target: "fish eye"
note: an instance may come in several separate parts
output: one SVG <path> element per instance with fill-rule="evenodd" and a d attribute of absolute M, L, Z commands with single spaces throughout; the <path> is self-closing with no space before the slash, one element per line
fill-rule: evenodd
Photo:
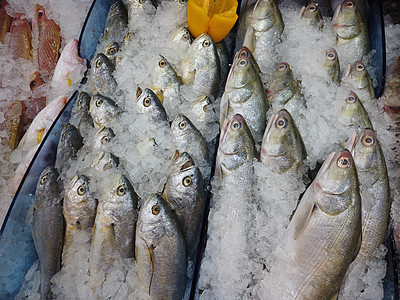
<path fill-rule="evenodd" d="M 179 3 L 182 4 L 186 4 L 187 1 L 185 0 L 179 0 Z"/>
<path fill-rule="evenodd" d="M 334 60 L 336 56 L 334 56 L 336 55 L 332 53 L 328 53 L 327 57 L 329 58 L 327 59 Z"/>
<path fill-rule="evenodd" d="M 36 80 L 32 80 L 30 83 L 30 89 L 32 90 L 36 85 Z"/>
<path fill-rule="evenodd" d="M 164 68 L 166 65 L 166 61 L 163 59 L 159 61 L 159 66 L 160 68 Z"/>
<path fill-rule="evenodd" d="M 358 64 L 356 68 L 357 68 L 358 71 L 363 71 L 365 68 L 363 64 Z"/>
<path fill-rule="evenodd" d="M 98 59 L 96 63 L 96 67 L 99 68 L 102 66 L 102 60 L 100 59 Z"/>
<path fill-rule="evenodd" d="M 190 38 L 188 33 L 185 33 L 182 37 L 182 39 L 189 41 Z"/>
<path fill-rule="evenodd" d="M 242 123 L 239 121 L 234 121 L 232 124 L 232 128 L 235 130 L 240 130 L 242 127 Z"/>
<path fill-rule="evenodd" d="M 349 96 L 346 100 L 347 103 L 351 104 L 356 102 L 356 98 L 353 96 Z"/>
<path fill-rule="evenodd" d="M 47 175 L 45 175 L 41 178 L 40 182 L 42 186 L 43 185 L 47 182 Z"/>
<path fill-rule="evenodd" d="M 38 20 L 41 20 L 42 19 L 44 15 L 44 11 L 43 10 L 39 10 L 37 16 Z"/>
<path fill-rule="evenodd" d="M 182 129 L 184 129 L 186 126 L 186 122 L 185 121 L 181 121 L 179 124 L 179 128 Z"/>
<path fill-rule="evenodd" d="M 81 196 L 85 194 L 86 190 L 86 188 L 82 185 L 78 187 L 77 191 L 78 195 L 79 195 Z"/>
<path fill-rule="evenodd" d="M 316 10 L 316 6 L 313 5 L 309 7 L 309 10 L 313 12 L 314 11 Z"/>
<path fill-rule="evenodd" d="M 287 64 L 283 63 L 278 66 L 278 70 L 282 70 L 280 71 L 287 69 Z"/>
<path fill-rule="evenodd" d="M 351 166 L 351 162 L 347 157 L 341 156 L 343 157 L 339 157 L 337 161 L 337 166 L 340 168 L 350 168 Z"/>
<path fill-rule="evenodd" d="M 126 195 L 125 194 L 125 187 L 122 185 L 118 187 L 117 190 L 117 195 L 120 196 Z"/>
<path fill-rule="evenodd" d="M 151 103 L 151 99 L 148 97 L 147 97 L 143 100 L 143 104 L 145 107 L 149 107 Z"/>
<path fill-rule="evenodd" d="M 368 135 L 364 135 L 361 142 L 362 142 L 363 145 L 367 147 L 373 146 L 375 144 L 375 140 L 373 136 Z"/>
<path fill-rule="evenodd" d="M 204 46 L 202 47 L 209 47 L 211 43 L 209 42 L 211 41 L 205 40 L 202 45 Z"/>
<path fill-rule="evenodd" d="M 248 65 L 247 64 L 247 61 L 245 60 L 240 60 L 239 63 L 239 65 L 244 66 Z"/>
<path fill-rule="evenodd" d="M 152 211 L 153 215 L 158 215 L 160 211 L 160 209 L 159 205 L 155 205 L 152 207 Z"/>
<path fill-rule="evenodd" d="M 287 118 L 286 118 L 282 116 L 283 117 L 279 117 L 276 122 L 275 125 L 277 128 L 282 129 L 287 127 L 288 122 Z"/>
<path fill-rule="evenodd" d="M 108 143 L 110 140 L 109 136 L 105 136 L 101 139 L 101 143 L 104 144 Z"/>
<path fill-rule="evenodd" d="M 97 99 L 95 103 L 96 106 L 99 107 L 101 106 L 102 102 L 102 100 L 101 99 Z"/>
<path fill-rule="evenodd" d="M 114 55 L 116 50 L 114 49 L 116 48 L 110 48 L 108 51 L 108 55 Z"/>
<path fill-rule="evenodd" d="M 352 1 L 348 1 L 346 4 L 346 7 L 353 7 L 354 3 Z"/>
<path fill-rule="evenodd" d="M 186 176 L 183 180 L 183 184 L 186 188 L 187 187 L 192 183 L 192 180 L 190 176 Z"/>

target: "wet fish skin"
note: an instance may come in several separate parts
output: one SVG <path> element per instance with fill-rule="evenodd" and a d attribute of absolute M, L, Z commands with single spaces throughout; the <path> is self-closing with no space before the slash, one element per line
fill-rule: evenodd
<path fill-rule="evenodd" d="M 102 53 L 98 53 L 92 61 L 91 65 L 92 69 L 91 70 L 92 92 L 94 94 L 98 93 L 108 97 L 114 96 L 117 92 L 117 83 L 115 79 L 112 74 L 114 72 L 115 68 L 109 59 Z"/>
<path fill-rule="evenodd" d="M 375 133 L 372 129 L 366 128 L 349 140 L 347 148 L 351 151 L 356 165 L 360 186 L 362 209 L 362 242 L 356 262 L 360 261 L 364 262 L 372 258 L 374 253 L 381 243 L 383 244 L 389 220 L 389 213 L 391 204 L 389 182 L 386 165 L 385 158 Z"/>
<path fill-rule="evenodd" d="M 283 109 L 271 117 L 264 134 L 261 146 L 260 159 L 265 165 L 270 166 L 272 171 L 279 174 L 290 172 L 294 172 L 297 173 L 303 164 L 307 156 L 306 150 L 301 136 L 293 119 L 288 111 Z"/>
<path fill-rule="evenodd" d="M 122 112 L 121 108 L 110 98 L 99 94 L 92 95 L 90 102 L 90 108 L 89 110 L 92 117 L 95 125 L 99 127 L 109 126 L 113 124 L 113 123 Z"/>
<path fill-rule="evenodd" d="M 163 105 L 157 95 L 152 90 L 147 88 L 143 92 L 140 87 L 137 88 L 135 106 L 138 112 L 147 116 L 150 123 L 157 123 L 164 122 L 166 125 L 168 121 L 168 117 L 165 110 Z"/>
<path fill-rule="evenodd" d="M 194 259 L 197 250 L 206 201 L 204 191 L 204 180 L 199 168 L 195 164 L 193 160 L 187 152 L 183 152 L 172 162 L 170 175 L 169 173 L 164 189 L 163 197 L 167 204 L 175 213 L 182 230 L 186 245 L 187 252 L 189 259 Z"/>
<path fill-rule="evenodd" d="M 151 299 L 182 299 L 185 291 L 186 269 L 186 252 L 184 239 L 176 217 L 160 195 L 154 193 L 145 202 L 140 209 L 138 219 L 136 230 L 135 255 L 138 267 L 138 279 L 142 286 L 143 291 L 149 295 Z"/>
<path fill-rule="evenodd" d="M 83 91 L 79 91 L 78 97 L 74 106 L 73 111 L 74 117 L 77 118 L 77 127 L 80 132 L 85 131 L 84 128 L 89 127 L 93 127 L 94 125 L 93 120 L 91 116 L 89 111 L 90 105 L 91 96 L 87 93 Z"/>
<path fill-rule="evenodd" d="M 193 103 L 190 108 L 191 112 L 195 114 L 196 116 L 198 121 L 203 123 L 207 121 L 207 114 L 210 109 L 211 108 L 209 108 L 212 103 L 211 99 L 207 96 L 202 95 L 197 98 Z"/>
<path fill-rule="evenodd" d="M 364 107 L 357 94 L 352 91 L 351 90 L 349 96 L 346 98 L 345 103 L 342 108 L 340 116 L 340 120 L 345 126 L 354 130 L 358 133 L 365 128 L 372 128 L 372 124 L 369 118 L 369 116 Z"/>
<path fill-rule="evenodd" d="M 224 40 L 220 41 L 215 44 L 217 52 L 219 59 L 220 68 L 221 74 L 220 79 L 220 83 L 218 96 L 221 97 L 224 91 L 227 78 L 229 71 L 229 63 L 230 63 L 227 46 Z"/>
<path fill-rule="evenodd" d="M 70 160 L 77 157 L 77 153 L 83 145 L 83 139 L 78 130 L 75 126 L 70 124 L 71 123 L 66 123 L 62 129 L 57 150 L 55 166 L 61 172 L 65 168 L 69 168 L 70 164 Z"/>
<path fill-rule="evenodd" d="M 93 150 L 105 149 L 110 142 L 112 141 L 115 136 L 114 132 L 111 128 L 107 127 L 101 127 L 95 134 L 91 146 Z"/>
<path fill-rule="evenodd" d="M 24 117 L 26 108 L 23 102 L 19 100 L 15 100 L 8 108 L 3 111 L 5 120 L 0 124 L 0 130 L 7 132 L 7 137 L 1 138 L 1 144 L 6 145 L 9 151 L 6 152 L 11 153 L 17 146 L 21 138 L 22 138 L 24 122 Z"/>
<path fill-rule="evenodd" d="M 328 156 L 316 177 L 303 196 L 292 218 L 288 228 L 288 251 L 291 255 L 290 260 L 287 264 L 287 270 L 290 280 L 282 299 L 334 299 L 340 288 L 348 267 L 357 254 L 361 240 L 361 202 L 356 168 L 352 156 L 346 149 Z"/>
<path fill-rule="evenodd" d="M 125 6 L 121 0 L 116 0 L 109 10 L 106 20 L 103 36 L 103 41 L 111 42 L 115 41 L 116 42 L 123 42 L 126 34 L 128 23 L 128 13 Z"/>
<path fill-rule="evenodd" d="M 32 32 L 31 27 L 28 20 L 24 14 L 18 13 L 13 17 L 11 22 L 10 33 L 11 33 L 10 38 L 8 49 L 13 59 L 23 58 L 29 60 L 31 56 L 30 52 L 32 48 Z"/>
<path fill-rule="evenodd" d="M 193 42 L 193 38 L 190 33 L 189 29 L 186 27 L 182 27 L 178 29 L 172 40 L 173 41 L 178 45 L 178 49 L 179 49 L 185 52 L 189 49 L 192 42 Z"/>
<path fill-rule="evenodd" d="M 97 154 L 95 158 L 94 157 L 93 162 L 90 167 L 97 171 L 104 171 L 117 168 L 119 164 L 119 158 L 110 152 L 106 151 L 101 151 L 101 152 Z"/>
<path fill-rule="evenodd" d="M 135 225 L 137 217 L 137 211 L 138 197 L 127 177 L 116 171 L 108 175 L 102 185 L 102 192 L 97 206 L 97 210 L 93 232 L 89 261 L 89 273 L 93 280 L 95 285 L 102 285 L 99 281 L 99 274 L 102 272 L 106 273 L 113 263 L 116 257 L 128 258 L 134 256 Z"/>
<path fill-rule="evenodd" d="M 364 64 L 360 61 L 357 61 L 350 65 L 349 65 L 344 75 L 343 76 L 342 81 L 350 83 L 354 87 L 355 91 L 359 93 L 368 94 L 369 100 L 375 98 L 375 94 L 372 82 L 368 72 Z M 367 100 L 367 99 L 362 98 L 363 100 Z"/>
<path fill-rule="evenodd" d="M 41 299 L 46 299 L 50 298 L 51 289 L 50 286 L 50 280 L 61 268 L 61 258 L 63 246 L 64 227 L 63 206 L 63 198 L 61 188 L 58 179 L 58 171 L 53 167 L 46 167 L 40 175 L 37 185 L 33 206 L 32 235 L 35 246 L 40 262 L 41 284 Z"/>
<path fill-rule="evenodd" d="M 182 80 L 183 84 L 190 86 L 192 86 L 195 92 L 200 95 L 212 95 L 216 97 L 219 91 L 220 69 L 219 58 L 213 39 L 208 34 L 203 33 L 193 41 L 188 51 L 187 56 L 182 62 L 181 66 Z"/>
<path fill-rule="evenodd" d="M 11 16 L 7 14 L 5 7 L 9 5 L 9 3 L 5 0 L 1 0 L 0 3 L 0 42 L 3 43 L 4 41 L 4 37 L 7 32 L 9 32 L 12 19 L 12 17 Z"/>
<path fill-rule="evenodd" d="M 340 82 L 340 76 L 341 76 L 339 60 L 338 55 L 335 49 L 331 48 L 326 51 L 325 56 L 325 61 L 323 65 L 324 68 L 326 69 L 329 76 L 332 80 L 333 83 L 339 84 Z"/>
<path fill-rule="evenodd" d="M 351 55 L 353 55 L 353 61 L 361 60 L 363 56 L 369 52 L 369 39 L 366 24 L 362 18 L 358 9 L 354 1 L 350 0 L 346 0 L 346 1 L 338 5 L 336 9 L 335 13 L 333 17 L 333 28 L 336 34 L 337 39 L 336 42 L 338 46 L 351 45 L 352 51 Z"/>
<path fill-rule="evenodd" d="M 231 118 L 236 114 L 241 114 L 249 127 L 255 142 L 260 143 L 266 126 L 266 117 L 269 106 L 263 84 L 259 75 L 259 68 L 250 50 L 246 47 L 242 47 L 236 54 L 230 71 L 228 77 L 224 93 L 221 100 L 221 109 L 220 122 L 221 126 L 226 117 Z"/>
<path fill-rule="evenodd" d="M 102 52 L 109 60 L 114 66 L 115 68 L 121 59 L 118 55 L 121 50 L 120 44 L 117 42 L 112 42 L 108 44 L 103 48 Z"/>
<path fill-rule="evenodd" d="M 188 152 L 197 164 L 201 160 L 208 161 L 209 157 L 209 151 L 205 140 L 201 133 L 187 117 L 179 113 L 175 118 L 172 123 L 170 132 L 172 136 L 173 142 L 176 148 L 180 152 Z"/>
<path fill-rule="evenodd" d="M 400 107 L 400 96 L 399 98 L 400 90 L 400 80 L 399 76 L 400 72 L 400 56 L 393 61 L 388 70 L 386 75 L 384 92 L 383 94 L 385 102 L 385 110 L 390 112 L 390 110 L 394 111 Z"/>
<path fill-rule="evenodd" d="M 59 52 L 61 45 L 61 41 L 60 28 L 56 22 L 52 20 L 47 18 L 44 7 L 43 7 L 36 3 L 36 7 L 35 21 L 34 25 L 38 33 L 38 42 L 37 59 L 40 72 L 45 75 L 51 76 L 55 68 L 60 54 Z"/>
<path fill-rule="evenodd" d="M 300 17 L 306 21 L 309 25 L 322 29 L 323 25 L 322 19 L 322 15 L 319 9 L 318 3 L 311 3 L 306 6 L 308 7 L 303 6 L 300 12 Z"/>

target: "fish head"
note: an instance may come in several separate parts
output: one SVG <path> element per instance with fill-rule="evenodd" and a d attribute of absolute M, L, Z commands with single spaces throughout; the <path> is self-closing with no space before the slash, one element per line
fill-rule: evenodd
<path fill-rule="evenodd" d="M 111 61 L 107 58 L 107 56 L 102 53 L 98 53 L 94 58 L 91 65 L 93 75 L 95 76 L 100 73 L 105 72 L 111 73 L 113 72 L 115 68 Z"/>
<path fill-rule="evenodd" d="M 285 62 L 283 62 L 278 64 L 278 65 L 274 71 L 268 84 L 267 95 L 268 98 L 272 97 L 275 93 L 280 91 L 284 89 L 289 86 L 289 85 L 295 81 L 294 78 L 292 71 L 289 64 Z"/>
<path fill-rule="evenodd" d="M 75 106 L 75 112 L 78 114 L 82 114 L 89 113 L 89 109 L 90 101 L 91 98 L 89 94 L 83 91 L 79 92 Z"/>
<path fill-rule="evenodd" d="M 188 54 L 191 59 L 192 60 L 196 60 L 200 59 L 209 61 L 210 60 L 216 59 L 218 56 L 214 41 L 213 40 L 211 36 L 206 33 L 203 33 L 195 39 L 192 43 Z"/>
<path fill-rule="evenodd" d="M 178 29 L 172 40 L 180 45 L 182 45 L 185 47 L 190 47 L 191 44 L 193 40 L 193 38 L 190 33 L 189 29 L 186 27 L 182 27 Z"/>
<path fill-rule="evenodd" d="M 118 115 L 122 113 L 122 112 L 118 105 L 111 99 L 107 97 L 103 96 L 99 94 L 96 94 L 91 97 L 90 104 L 89 112 L 93 119 L 94 123 L 100 127 L 109 125 L 111 123 L 116 119 Z"/>
<path fill-rule="evenodd" d="M 358 88 L 362 88 L 366 87 L 369 83 L 370 79 L 368 72 L 364 64 L 360 61 L 357 61 L 350 65 L 349 65 L 345 72 L 343 80 L 350 83 L 355 87 Z"/>
<path fill-rule="evenodd" d="M 59 179 L 59 173 L 55 167 L 49 166 L 44 169 L 40 175 L 36 188 L 36 195 L 40 195 L 42 197 L 35 197 L 34 209 L 39 205 L 51 205 L 56 204 L 61 201 L 60 197 L 61 185 Z M 37 203 L 38 199 L 47 200 L 49 203 Z M 48 199 L 52 199 L 49 202 Z"/>
<path fill-rule="evenodd" d="M 309 3 L 306 8 L 304 5 L 300 12 L 300 17 L 305 19 L 309 24 L 317 24 L 322 18 L 322 16 L 318 6 L 318 3 Z"/>
<path fill-rule="evenodd" d="M 29 85 L 31 92 L 32 92 L 36 91 L 34 90 L 45 83 L 41 77 L 40 73 L 37 71 L 36 71 L 30 75 L 30 80 Z"/>
<path fill-rule="evenodd" d="M 345 102 L 342 108 L 341 112 L 342 116 L 346 117 L 346 118 L 350 119 L 356 115 L 358 114 L 360 108 L 360 104 L 362 105 L 359 98 L 355 92 L 351 90 L 349 95 L 345 100 Z"/>
<path fill-rule="evenodd" d="M 139 86 L 136 93 L 136 107 L 139 113 L 147 115 L 151 120 L 156 121 L 166 120 L 166 115 L 165 110 L 159 98 L 151 89 L 147 88 L 143 91 Z"/>
<path fill-rule="evenodd" d="M 357 164 L 357 168 L 361 170 L 366 171 L 373 169 L 377 165 L 378 161 L 381 151 L 380 146 L 377 139 L 376 134 L 372 129 L 368 128 L 364 129 L 352 139 L 350 139 L 347 146 L 349 150 L 353 155 Z"/>
<path fill-rule="evenodd" d="M 345 39 L 350 39 L 358 35 L 361 31 L 364 25 L 359 11 L 354 1 L 350 0 L 346 0 L 346 1 L 338 5 L 334 14 L 333 19 L 333 27 L 337 35 Z"/>
<path fill-rule="evenodd" d="M 107 172 L 108 176 L 103 180 L 102 184 L 103 194 L 106 198 L 103 198 L 103 206 L 108 207 L 109 212 L 118 214 L 120 210 L 127 210 L 136 209 L 138 201 L 138 197 L 131 183 L 127 177 L 116 170 L 110 171 L 112 172 Z"/>
<path fill-rule="evenodd" d="M 275 13 L 276 9 L 276 4 L 274 0 L 258 0 L 255 5 L 253 11 L 250 22 L 253 28 L 258 31 L 265 31 L 269 29 L 274 25 L 276 21 L 276 17 Z"/>
<path fill-rule="evenodd" d="M 338 60 L 338 56 L 337 51 L 333 48 L 329 48 L 325 53 L 325 62 L 332 64 L 336 63 Z"/>
<path fill-rule="evenodd" d="M 40 24 L 41 24 L 47 20 L 46 13 L 44 7 L 38 4 L 36 4 L 35 9 L 35 19 L 38 25 L 40 26 Z"/>
<path fill-rule="evenodd" d="M 97 149 L 101 149 L 107 146 L 112 140 L 115 136 L 115 134 L 113 130 L 111 128 L 107 127 L 101 127 L 95 134 L 92 144 L 92 148 Z"/>
<path fill-rule="evenodd" d="M 102 53 L 109 59 L 111 63 L 115 66 L 119 63 L 121 59 L 118 55 L 121 50 L 118 42 L 112 42 L 108 44 L 103 48 Z"/>
<path fill-rule="evenodd" d="M 104 171 L 117 168 L 119 164 L 119 158 L 114 155 L 110 152 L 106 151 L 101 151 L 93 160 L 91 167 L 98 171 Z"/>
<path fill-rule="evenodd" d="M 193 132 L 197 130 L 193 124 L 185 115 L 179 114 L 178 114 L 172 122 L 171 125 L 171 133 L 174 138 L 179 138 L 186 137 L 190 136 Z"/>
<path fill-rule="evenodd" d="M 256 68 L 254 68 L 253 62 L 254 58 L 250 50 L 246 47 L 242 47 L 236 54 L 231 68 L 228 77 L 226 85 L 225 90 L 237 89 L 241 89 L 252 83 L 256 81 L 257 71 L 256 73 Z"/>

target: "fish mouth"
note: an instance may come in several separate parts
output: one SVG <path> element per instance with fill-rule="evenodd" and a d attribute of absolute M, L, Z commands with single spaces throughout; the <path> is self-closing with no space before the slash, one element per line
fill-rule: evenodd
<path fill-rule="evenodd" d="M 264 133 L 262 141 L 263 141 L 263 142 L 267 140 L 268 133 L 269 133 L 272 127 L 272 125 L 274 122 L 277 115 L 278 114 L 273 114 L 268 122 L 267 126 Z"/>
<path fill-rule="evenodd" d="M 336 23 L 337 24 L 336 20 L 339 14 L 342 9 L 342 3 L 340 3 L 336 8 L 335 12 L 332 18 L 334 25 L 334 27 Z"/>
<path fill-rule="evenodd" d="M 358 136 L 356 132 L 353 132 L 351 136 L 346 144 L 345 149 L 347 149 L 354 157 L 354 151 L 356 144 L 358 140 Z"/>

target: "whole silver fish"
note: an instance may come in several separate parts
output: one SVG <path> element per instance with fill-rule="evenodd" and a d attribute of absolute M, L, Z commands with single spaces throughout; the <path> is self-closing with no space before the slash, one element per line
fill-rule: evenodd
<path fill-rule="evenodd" d="M 349 96 L 346 98 L 345 103 L 342 108 L 341 113 L 339 119 L 346 127 L 350 128 L 358 133 L 365 128 L 372 128 L 372 124 L 369 118 L 369 116 L 364 107 L 362 103 L 358 97 L 357 94 L 352 91 L 351 90 Z"/>
<path fill-rule="evenodd" d="M 271 111 L 269 112 L 275 113 L 283 108 L 285 109 L 296 119 L 299 114 L 298 110 L 301 108 L 306 108 L 306 104 L 305 99 L 301 92 L 300 84 L 295 80 L 290 65 L 284 62 L 279 64 L 272 75 L 270 80 L 268 84 L 267 94 L 267 98 L 271 106 Z"/>
<path fill-rule="evenodd" d="M 135 225 L 137 216 L 137 211 L 138 197 L 129 180 L 118 172 L 114 172 L 106 176 L 105 180 L 102 184 L 103 191 L 99 197 L 91 245 L 89 261 L 89 273 L 96 286 L 101 285 L 99 280 L 103 271 L 106 275 L 107 270 L 111 267 L 116 257 L 128 258 L 134 256 Z"/>
<path fill-rule="evenodd" d="M 331 48 L 326 51 L 325 56 L 325 61 L 323 65 L 324 68 L 326 69 L 329 76 L 332 80 L 332 82 L 339 84 L 340 82 L 340 75 L 341 77 L 340 69 L 340 65 L 338 55 L 335 49 Z"/>
<path fill-rule="evenodd" d="M 123 42 L 127 31 L 128 21 L 128 14 L 124 4 L 121 0 L 116 0 L 114 4 L 110 8 L 107 17 L 104 29 L 103 37 L 103 41 L 110 42 L 116 41 L 117 42 Z"/>
<path fill-rule="evenodd" d="M 77 153 L 83 145 L 83 139 L 79 132 L 77 128 L 69 123 L 66 123 L 63 127 L 61 133 L 59 141 L 57 148 L 57 152 L 56 156 L 55 167 L 60 170 L 64 168 L 68 168 L 70 165 L 70 160 L 77 157 Z"/>
<path fill-rule="evenodd" d="M 86 129 L 90 128 L 94 126 L 92 117 L 90 115 L 89 110 L 90 100 L 91 98 L 89 94 L 83 91 L 82 91 L 80 92 L 79 92 L 77 100 L 73 109 L 74 119 L 75 117 L 76 121 L 74 124 L 78 129 L 81 134 L 86 131 Z"/>
<path fill-rule="evenodd" d="M 103 96 L 99 94 L 96 94 L 92 96 L 90 103 L 90 113 L 93 119 L 94 123 L 97 127 L 111 126 L 122 112 L 121 108 L 110 98 Z"/>
<path fill-rule="evenodd" d="M 350 264 L 357 254 L 361 240 L 361 202 L 356 167 L 350 152 L 346 149 L 339 152 L 330 154 L 319 171 L 316 178 L 306 191 L 301 200 L 292 218 L 288 228 L 288 245 L 286 250 L 290 258 L 287 264 L 285 274 L 289 281 L 281 299 L 335 299 Z"/>
<path fill-rule="evenodd" d="M 93 150 L 104 149 L 106 148 L 108 144 L 112 141 L 115 136 L 114 132 L 111 128 L 107 127 L 101 127 L 95 134 L 92 141 L 91 146 Z"/>
<path fill-rule="evenodd" d="M 115 68 L 112 62 L 102 53 L 98 53 L 93 59 L 91 65 L 91 75 L 92 93 L 94 94 L 98 93 L 102 95 L 110 97 L 114 96 L 117 92 L 117 83 L 115 79 L 112 74 L 114 72 Z"/>
<path fill-rule="evenodd" d="M 265 165 L 270 166 L 273 172 L 281 174 L 290 171 L 297 173 L 303 164 L 307 156 L 306 150 L 301 136 L 293 119 L 288 111 L 283 109 L 276 114 L 272 115 L 271 119 L 270 119 L 264 134 L 262 144 L 261 146 L 260 159 Z"/>
<path fill-rule="evenodd" d="M 186 271 L 186 256 L 185 241 L 176 217 L 160 195 L 153 193 L 144 203 L 140 208 L 136 230 L 135 255 L 138 268 L 138 278 L 144 292 L 148 294 L 150 299 L 172 299 L 182 299 L 185 291 Z"/>
<path fill-rule="evenodd" d="M 163 105 L 160 100 L 157 96 L 152 90 L 147 88 L 143 91 L 139 86 L 137 89 L 135 106 L 138 112 L 147 116 L 150 123 L 161 123 L 159 122 L 167 123 L 168 119 L 166 112 Z"/>
<path fill-rule="evenodd" d="M 362 243 L 356 261 L 365 261 L 371 259 L 375 251 L 384 241 L 389 219 L 390 206 L 391 206 L 389 182 L 386 165 L 385 158 L 375 133 L 372 129 L 366 128 L 356 135 L 354 134 L 348 143 L 348 148 L 353 155 L 357 170 L 360 186 L 362 209 Z"/>
<path fill-rule="evenodd" d="M 204 190 L 204 183 L 202 174 L 188 153 L 184 152 L 181 154 L 178 152 L 171 165 L 171 171 L 168 177 L 164 188 L 163 197 L 168 205 L 175 213 L 182 230 L 183 235 L 186 243 L 186 247 L 189 258 L 193 259 L 196 254 L 199 241 L 205 206 L 206 202 Z"/>
<path fill-rule="evenodd" d="M 259 69 L 250 50 L 244 46 L 236 54 L 229 74 L 224 93 L 221 100 L 221 107 L 220 126 L 226 117 L 231 118 L 236 114 L 241 114 L 245 120 L 254 138 L 255 142 L 261 142 L 263 134 L 265 130 L 267 113 L 269 106 L 263 84 L 259 75 Z"/>
<path fill-rule="evenodd" d="M 61 258 L 63 246 L 64 229 L 63 204 L 63 199 L 62 190 L 58 178 L 58 171 L 53 167 L 47 167 L 42 171 L 37 184 L 35 197 L 33 203 L 32 235 L 34 243 L 40 262 L 41 286 L 40 291 L 41 299 L 51 299 L 51 293 L 50 280 L 61 268 Z"/>
<path fill-rule="evenodd" d="M 191 86 L 198 95 L 212 95 L 216 97 L 219 91 L 220 71 L 220 66 L 218 54 L 213 39 L 208 34 L 203 33 L 193 41 L 188 51 L 187 56 L 182 62 L 181 66 L 182 80 L 183 84 Z"/>
<path fill-rule="evenodd" d="M 350 0 L 347 0 L 337 6 L 333 19 L 333 28 L 336 34 L 336 42 L 339 47 L 344 46 L 351 47 L 351 53 L 352 61 L 361 60 L 363 56 L 369 52 L 369 40 L 366 23 L 361 16 L 359 11 L 354 1 Z"/>
<path fill-rule="evenodd" d="M 102 52 L 109 60 L 114 66 L 115 68 L 121 59 L 118 55 L 121 50 L 120 44 L 117 42 L 112 42 L 108 44 L 103 48 Z"/>
<path fill-rule="evenodd" d="M 179 113 L 175 118 L 172 123 L 170 132 L 172 136 L 173 142 L 176 148 L 180 152 L 188 152 L 191 156 L 196 162 L 198 165 L 199 160 L 208 161 L 209 157 L 209 151 L 205 140 L 201 133 L 187 117 Z"/>
<path fill-rule="evenodd" d="M 322 29 L 323 26 L 322 15 L 319 9 L 318 3 L 311 3 L 306 6 L 303 6 L 300 11 L 300 17 L 306 21 L 309 25 Z"/>
<path fill-rule="evenodd" d="M 343 76 L 342 81 L 349 83 L 353 86 L 355 91 L 359 94 L 360 98 L 364 100 L 370 100 L 375 98 L 375 94 L 372 82 L 368 72 L 364 64 L 360 61 L 357 61 L 350 65 L 349 65 L 344 75 Z"/>

